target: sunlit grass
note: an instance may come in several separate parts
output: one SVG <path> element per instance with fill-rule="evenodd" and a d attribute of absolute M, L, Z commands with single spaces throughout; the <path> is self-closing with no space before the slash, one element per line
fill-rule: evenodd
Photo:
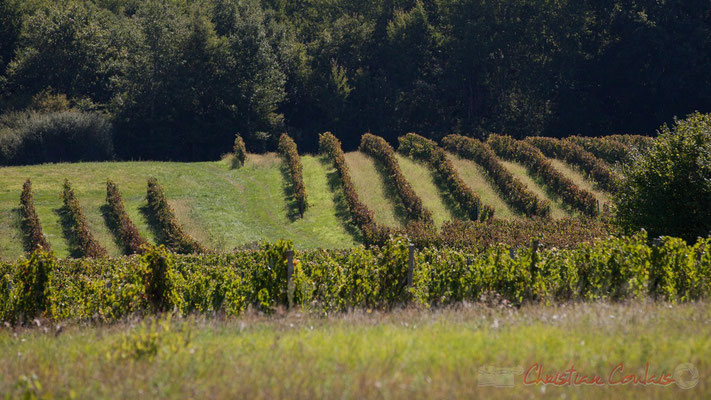
<path fill-rule="evenodd" d="M 350 152 L 345 154 L 346 163 L 350 171 L 353 183 L 360 200 L 374 212 L 376 222 L 385 226 L 398 227 L 402 227 L 407 223 L 407 218 L 396 194 L 388 191 L 385 181 L 379 172 L 375 162 L 372 158 L 365 154 L 360 152 Z"/>
<path fill-rule="evenodd" d="M 479 165 L 470 160 L 464 159 L 449 153 L 447 155 L 454 165 L 459 175 L 464 181 L 481 199 L 484 204 L 494 207 L 495 211 L 495 217 L 501 219 L 512 219 L 521 217 L 514 212 L 503 199 L 486 177 L 485 172 Z"/>
<path fill-rule="evenodd" d="M 105 224 L 101 209 L 105 202 L 105 181 L 110 177 L 122 192 L 128 213 L 140 231 L 151 241 L 155 240 L 141 208 L 145 206 L 146 179 L 154 175 L 164 187 L 170 203 L 175 209 L 179 221 L 190 235 L 203 242 L 207 247 L 228 250 L 254 241 L 286 239 L 293 240 L 298 248 L 332 247 L 343 248 L 354 245 L 353 236 L 346 231 L 343 221 L 336 216 L 333 193 L 328 185 L 325 166 L 312 156 L 303 156 L 304 176 L 310 204 L 304 219 L 290 220 L 288 216 L 286 185 L 280 170 L 281 160 L 276 154 L 249 155 L 246 166 L 231 170 L 229 160 L 195 163 L 153 162 L 122 162 L 59 164 L 1 168 L 0 177 L 0 257 L 10 261 L 21 256 L 23 251 L 14 209 L 18 208 L 22 184 L 28 177 L 32 178 L 36 207 L 44 231 L 58 256 L 67 256 L 69 253 L 56 210 L 62 206 L 60 195 L 64 178 L 70 180 L 89 223 L 89 227 L 101 244 L 108 248 L 111 254 L 118 254 L 119 250 Z"/>
<path fill-rule="evenodd" d="M 431 169 L 424 165 L 400 154 L 396 154 L 399 166 L 403 174 L 415 192 L 421 198 L 425 208 L 432 212 L 433 219 L 437 227 L 441 226 L 444 222 L 452 220 L 455 216 L 452 211 L 453 205 L 448 206 L 442 193 L 437 186 Z"/>
<path fill-rule="evenodd" d="M 553 306 L 525 306 L 518 310 L 505 307 L 490 308 L 479 305 L 432 311 L 404 310 L 385 313 L 360 312 L 321 317 L 298 311 L 272 318 L 250 314 L 226 322 L 214 319 L 163 320 L 159 323 L 132 321 L 103 327 L 67 326 L 59 334 L 52 323 L 38 328 L 0 331 L 0 392 L 12 396 L 31 394 L 56 398 L 224 398 L 296 399 L 333 398 L 355 399 L 510 398 L 552 397 L 559 398 L 707 398 L 711 392 L 711 337 L 708 333 L 711 310 L 706 303 L 678 305 L 644 302 L 621 304 L 594 303 Z M 480 367 L 494 367 L 526 370 L 536 362 L 549 372 L 564 371 L 573 366 L 583 374 L 598 374 L 607 379 L 614 366 L 623 362 L 625 373 L 643 375 L 647 362 L 651 373 L 672 373 L 678 364 L 693 363 L 701 378 L 694 388 L 631 385 L 591 387 L 524 386 L 522 374 L 513 374 L 513 387 L 479 387 Z"/>

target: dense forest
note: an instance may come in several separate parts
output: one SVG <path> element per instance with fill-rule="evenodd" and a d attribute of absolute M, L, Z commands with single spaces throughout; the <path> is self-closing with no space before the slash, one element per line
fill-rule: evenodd
<path fill-rule="evenodd" d="M 29 163 L 57 159 L 160 159 L 193 160 L 214 159 L 231 150 L 236 132 L 243 136 L 250 151 L 275 150 L 280 133 L 287 131 L 304 151 L 316 151 L 319 132 L 332 131 L 348 150 L 357 147 L 362 133 L 373 132 L 392 142 L 409 131 L 437 140 L 452 132 L 482 138 L 493 132 L 520 137 L 536 135 L 559 137 L 574 134 L 597 136 L 616 133 L 652 134 L 659 125 L 694 111 L 711 112 L 711 3 L 707 0 L 511 0 L 505 1 L 455 0 L 0 0 L 0 163 Z"/>

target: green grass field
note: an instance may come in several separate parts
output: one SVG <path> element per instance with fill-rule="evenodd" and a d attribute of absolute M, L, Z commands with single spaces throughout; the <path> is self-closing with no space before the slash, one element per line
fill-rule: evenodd
<path fill-rule="evenodd" d="M 711 396 L 711 337 L 708 333 L 711 309 L 707 303 L 676 305 L 662 303 L 634 302 L 625 304 L 594 303 L 551 306 L 531 305 L 516 309 L 480 305 L 430 311 L 412 309 L 387 312 L 358 312 L 325 317 L 297 311 L 271 318 L 250 314 L 234 320 L 204 319 L 145 321 L 134 320 L 107 326 L 68 325 L 60 330 L 54 325 L 0 331 L 0 392 L 12 397 L 37 398 L 207 398 L 302 399 L 325 398 L 356 399 L 533 398 L 617 399 L 642 398 L 701 399 Z M 673 374 L 678 365 L 691 363 L 701 378 L 694 387 L 685 390 L 676 385 L 619 385 L 583 386 L 524 385 L 537 379 L 535 364 L 543 365 L 543 375 L 566 371 L 573 366 L 582 375 L 599 375 L 605 383 L 620 362 L 623 369 L 612 376 L 614 382 L 629 374 L 644 375 L 648 363 L 648 374 Z M 693 383 L 689 374 L 678 375 L 681 384 Z M 496 374 L 489 368 L 510 369 L 512 373 Z M 511 387 L 483 386 L 487 383 L 497 383 Z"/>
<path fill-rule="evenodd" d="M 120 249 L 105 221 L 105 182 L 108 177 L 117 183 L 123 195 L 129 214 L 141 233 L 154 243 L 156 235 L 145 214 L 146 179 L 154 175 L 164 187 L 169 201 L 187 232 L 209 248 L 219 250 L 230 250 L 260 241 L 293 240 L 297 248 L 347 248 L 358 244 L 358 230 L 348 222 L 349 216 L 335 171 L 328 161 L 318 156 L 302 155 L 303 170 L 309 206 L 303 219 L 299 219 L 290 196 L 282 161 L 275 153 L 261 155 L 250 154 L 244 167 L 233 170 L 229 159 L 212 162 L 185 163 L 171 162 L 120 162 L 57 164 L 15 167 L 3 167 L 0 177 L 0 260 L 14 260 L 24 254 L 19 226 L 19 200 L 22 183 L 32 177 L 36 208 L 45 233 L 58 257 L 72 256 L 58 211 L 62 206 L 60 195 L 64 178 L 68 178 L 73 186 L 93 234 L 112 256 L 120 255 Z M 398 197 L 373 158 L 359 152 L 346 153 L 346 160 L 360 198 L 375 214 L 377 223 L 393 227 L 404 227 L 408 221 Z M 443 187 L 439 187 L 433 174 L 425 165 L 397 154 L 401 170 L 426 207 L 431 211 L 437 227 L 447 220 L 466 217 Z M 496 217 L 505 219 L 522 218 L 510 209 L 487 179 L 481 168 L 473 162 L 449 155 L 461 178 L 488 204 L 496 208 Z M 571 215 L 569 208 L 530 176 L 521 164 L 503 161 L 505 166 L 538 196 L 552 201 L 552 217 L 559 218 Z M 553 159 L 554 166 L 583 188 L 592 192 L 603 203 L 609 202 L 609 194 L 599 190 L 574 168 Z"/>
<path fill-rule="evenodd" d="M 69 252 L 57 211 L 62 205 L 60 194 L 65 176 L 71 181 L 93 233 L 112 255 L 118 255 L 119 250 L 105 224 L 101 208 L 105 203 L 105 182 L 107 178 L 114 180 L 122 192 L 129 214 L 141 232 L 153 242 L 154 236 L 141 210 L 145 205 L 146 179 L 154 175 L 165 188 L 167 196 L 179 219 L 189 233 L 209 247 L 221 250 L 227 250 L 259 240 L 275 241 L 281 238 L 293 240 L 298 248 L 345 248 L 355 245 L 354 237 L 336 211 L 335 194 L 329 185 L 327 164 L 312 156 L 302 156 L 305 183 L 309 199 L 309 207 L 303 220 L 292 218 L 289 208 L 285 181 L 281 169 L 281 160 L 274 154 L 250 155 L 245 166 L 239 169 L 230 169 L 228 161 L 193 163 L 146 162 L 92 163 L 45 165 L 22 167 L 4 167 L 0 176 L 0 257 L 12 261 L 23 254 L 17 211 L 22 184 L 28 177 L 32 178 L 36 207 L 44 230 L 58 256 L 67 256 Z"/>
<path fill-rule="evenodd" d="M 415 192 L 422 200 L 424 206 L 432 212 L 433 219 L 437 227 L 441 226 L 444 222 L 449 221 L 455 218 L 466 218 L 458 208 L 451 198 L 447 198 L 436 184 L 435 178 L 431 170 L 426 166 L 400 154 L 395 154 L 399 165 L 403 174 L 410 184 Z"/>

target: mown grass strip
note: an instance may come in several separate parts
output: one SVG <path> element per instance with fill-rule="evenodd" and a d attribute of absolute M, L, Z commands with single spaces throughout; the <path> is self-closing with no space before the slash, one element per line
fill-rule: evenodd
<path fill-rule="evenodd" d="M 319 135 L 319 149 L 320 153 L 327 155 L 333 164 L 340 178 L 346 202 L 353 222 L 361 231 L 364 243 L 369 244 L 374 244 L 381 243 L 389 236 L 389 230 L 385 227 L 376 224 L 373 211 L 360 201 L 351 178 L 349 170 L 345 160 L 345 156 L 342 150 L 341 143 L 334 135 L 328 132 Z"/>

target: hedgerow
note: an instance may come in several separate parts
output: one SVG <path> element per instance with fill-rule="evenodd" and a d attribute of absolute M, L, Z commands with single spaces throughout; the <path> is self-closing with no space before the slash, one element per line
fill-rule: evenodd
<path fill-rule="evenodd" d="M 608 137 L 591 137 L 571 136 L 564 139 L 574 143 L 582 147 L 596 157 L 612 165 L 625 162 L 629 160 L 629 148 L 625 145 Z"/>
<path fill-rule="evenodd" d="M 580 146 L 572 142 L 549 137 L 529 137 L 525 140 L 536 147 L 547 157 L 561 159 L 574 166 L 590 177 L 603 189 L 609 192 L 615 192 L 619 186 L 620 179 L 600 160 Z"/>
<path fill-rule="evenodd" d="M 376 224 L 373 211 L 359 200 L 358 195 L 352 182 L 349 170 L 345 160 L 345 156 L 342 150 L 341 143 L 334 135 L 328 132 L 319 135 L 319 152 L 328 156 L 335 168 L 340 179 L 345 199 L 348 206 L 351 218 L 354 224 L 360 229 L 363 236 L 363 242 L 368 245 L 382 243 L 386 240 L 390 233 L 388 228 Z"/>
<path fill-rule="evenodd" d="M 421 221 L 427 224 L 433 224 L 432 213 L 422 205 L 422 201 L 412 188 L 401 171 L 393 149 L 383 138 L 367 133 L 362 135 L 359 150 L 371 156 L 382 164 L 403 205 L 410 220 Z"/>
<path fill-rule="evenodd" d="M 520 181 L 511 174 L 499 161 L 497 156 L 488 144 L 479 140 L 458 135 L 448 135 L 442 141 L 443 146 L 448 150 L 462 157 L 472 160 L 481 166 L 487 172 L 487 177 L 491 180 L 502 195 L 503 199 L 514 209 L 530 217 L 536 216 L 545 217 L 550 216 L 550 202 L 539 198 L 534 194 Z"/>
<path fill-rule="evenodd" d="M 172 208 L 168 203 L 162 187 L 158 182 L 156 178 L 149 178 L 147 184 L 147 200 L 149 208 L 163 236 L 163 240 L 169 249 L 177 253 L 203 253 L 206 251 L 201 244 L 184 232 L 182 227 L 177 220 L 174 212 Z"/>
<path fill-rule="evenodd" d="M 525 166 L 531 174 L 539 178 L 566 203 L 586 215 L 592 216 L 598 213 L 598 204 L 593 194 L 581 189 L 577 185 L 554 168 L 549 160 L 534 146 L 526 142 L 516 140 L 508 136 L 492 134 L 487 141 L 497 155 L 503 158 L 519 162 Z"/>
<path fill-rule="evenodd" d="M 296 143 L 285 132 L 280 137 L 278 146 L 280 154 L 284 157 L 288 168 L 295 199 L 299 209 L 299 213 L 302 219 L 307 205 L 307 196 L 303 178 L 303 169 L 300 157 L 298 152 Z"/>
<path fill-rule="evenodd" d="M 159 248 L 150 248 L 144 255 L 93 260 L 81 259 L 56 260 L 51 254 L 39 250 L 28 259 L 12 264 L 0 264 L 0 289 L 1 320 L 15 322 L 23 315 L 35 315 L 54 320 L 82 320 L 107 321 L 169 309 L 182 315 L 198 313 L 237 315 L 250 306 L 269 312 L 277 307 L 289 305 L 312 311 L 346 311 L 354 308 L 385 309 L 408 303 L 435 306 L 478 300 L 483 296 L 495 294 L 513 303 L 636 299 L 648 297 L 668 301 L 691 301 L 707 298 L 711 293 L 711 239 L 700 239 L 693 247 L 676 238 L 663 237 L 657 245 L 649 245 L 644 232 L 630 237 L 613 238 L 582 244 L 570 249 L 542 248 L 535 240 L 517 250 L 502 244 L 475 253 L 439 247 L 425 247 L 415 253 L 412 286 L 408 285 L 408 242 L 400 238 L 389 240 L 380 246 L 347 250 L 318 250 L 296 251 L 291 284 L 287 279 L 286 252 L 294 249 L 290 242 L 263 244 L 259 250 L 224 254 L 176 255 Z"/>
<path fill-rule="evenodd" d="M 126 254 L 141 253 L 142 247 L 148 244 L 147 240 L 141 235 L 131 220 L 126 211 L 123 199 L 119 190 L 115 183 L 107 179 L 107 193 L 106 200 L 108 207 L 108 215 L 111 220 L 111 224 L 115 229 L 119 241 L 123 247 Z"/>
<path fill-rule="evenodd" d="M 409 133 L 399 138 L 399 147 L 398 151 L 409 156 L 426 162 L 431 168 L 435 170 L 441 180 L 462 209 L 467 213 L 469 218 L 474 221 L 478 220 L 483 221 L 493 218 L 494 214 L 494 209 L 487 205 L 483 205 L 480 199 L 464 182 L 459 176 L 454 166 L 447 157 L 446 154 L 435 142 L 413 133 Z"/>
<path fill-rule="evenodd" d="M 20 202 L 21 222 L 21 227 L 23 234 L 24 247 L 27 252 L 32 252 L 37 249 L 41 248 L 47 251 L 51 251 L 51 246 L 44 235 L 42 229 L 39 219 L 35 211 L 31 180 L 29 178 L 23 185 Z"/>
<path fill-rule="evenodd" d="M 107 256 L 106 249 L 97 242 L 91 233 L 78 201 L 68 180 L 66 178 L 63 185 L 63 191 L 62 195 L 64 206 L 64 212 L 70 227 L 70 241 L 75 245 L 78 255 L 82 257 L 90 257 L 94 258 Z"/>

